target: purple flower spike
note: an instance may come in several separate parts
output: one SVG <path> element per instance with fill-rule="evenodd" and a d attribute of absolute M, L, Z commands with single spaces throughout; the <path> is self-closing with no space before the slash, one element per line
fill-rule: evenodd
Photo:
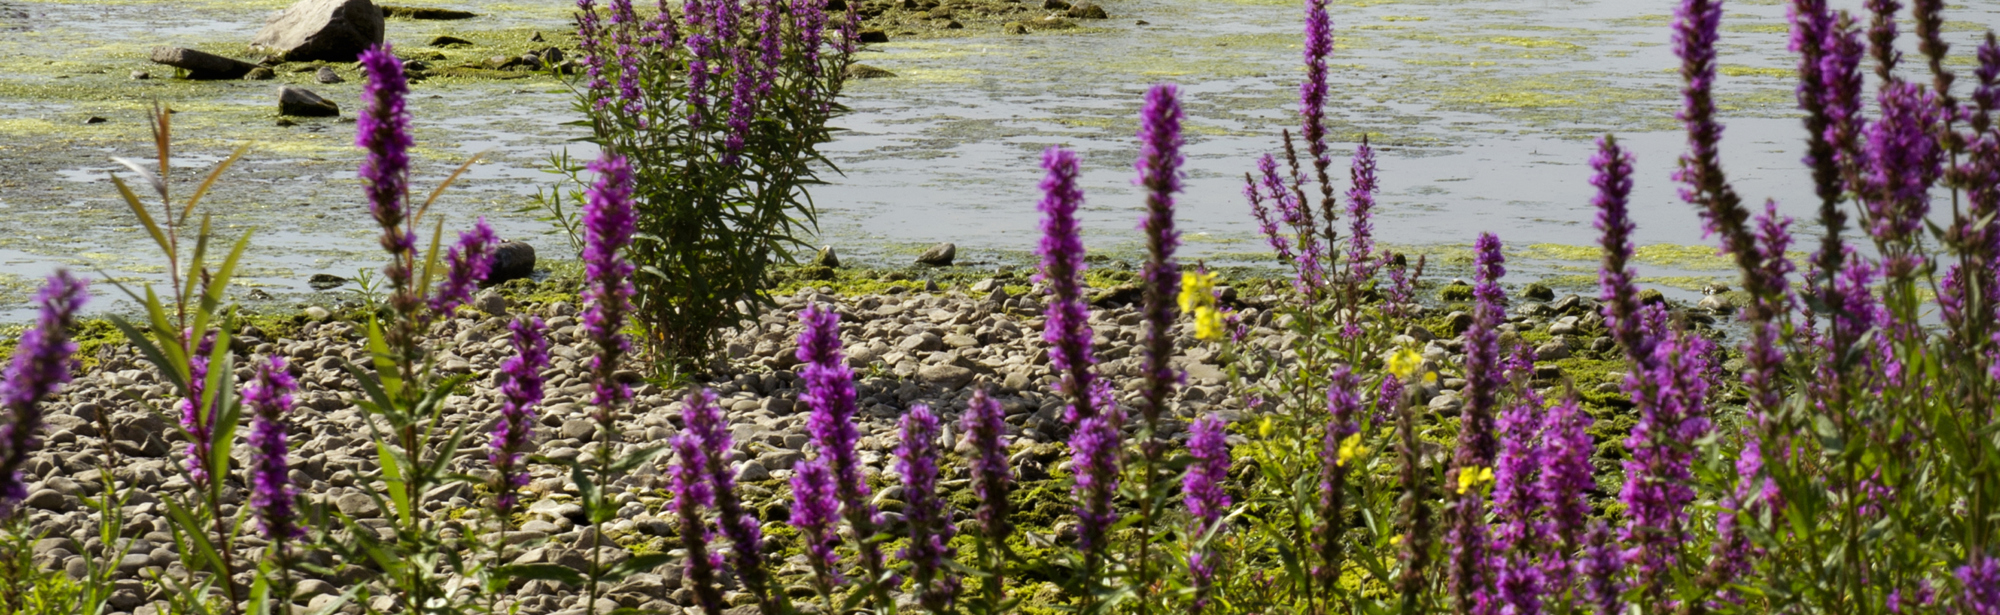
<path fill-rule="evenodd" d="M 1140 173 L 1136 183 L 1147 188 L 1147 213 L 1140 225 L 1146 237 L 1149 256 L 1142 273 L 1146 283 L 1142 309 L 1144 315 L 1142 413 L 1148 429 L 1156 432 L 1161 411 L 1179 378 L 1178 373 L 1169 363 L 1175 345 L 1169 331 L 1177 319 L 1180 272 L 1174 254 L 1180 235 L 1174 228 L 1174 194 L 1181 189 L 1181 124 L 1183 115 L 1178 98 L 1178 87 L 1172 84 L 1157 84 L 1147 93 L 1138 136 L 1142 150 L 1135 166 Z M 1148 444 L 1147 456 L 1156 460 L 1160 446 Z"/>
<path fill-rule="evenodd" d="M 631 243 L 635 229 L 634 181 L 631 168 L 625 158 L 606 152 L 603 158 L 590 164 L 588 169 L 598 175 L 598 180 L 591 188 L 581 217 L 586 239 L 582 257 L 586 268 L 584 329 L 597 348 L 591 361 L 592 379 L 595 390 L 593 400 L 600 424 L 608 421 L 612 406 L 630 398 L 630 387 L 614 378 L 620 358 L 631 350 L 630 341 L 621 333 L 631 309 L 633 265 L 619 253 Z"/>
<path fill-rule="evenodd" d="M 549 343 L 544 336 L 545 324 L 538 318 L 529 316 L 509 322 L 510 342 L 515 354 L 502 363 L 496 378 L 504 398 L 500 408 L 500 418 L 492 429 L 488 457 L 495 470 L 496 507 L 504 518 L 511 513 L 518 500 L 517 490 L 527 485 L 529 478 L 522 458 L 531 448 L 536 415 L 535 407 L 543 400 L 545 379 L 540 374 L 550 366 Z"/>
<path fill-rule="evenodd" d="M 1263 201 L 1264 191 L 1256 179 L 1246 172 L 1244 193 L 1252 208 L 1253 213 L 1259 224 L 1260 230 L 1278 256 L 1280 261 L 1289 264 L 1294 262 L 1295 257 L 1292 251 L 1290 241 L 1279 229 L 1277 221 Z M 1265 154 L 1259 161 L 1260 170 L 1275 178 L 1276 172 L 1276 160 L 1271 154 Z M 1273 197 L 1281 202 L 1286 196 L 1281 192 Z"/>
<path fill-rule="evenodd" d="M 211 331 L 195 344 L 189 357 L 190 369 L 187 395 L 176 404 L 181 426 L 189 441 L 185 449 L 186 456 L 183 460 L 183 467 L 188 473 L 191 482 L 197 485 L 207 485 L 212 436 L 216 418 L 213 406 L 202 410 L 202 400 L 205 395 L 210 359 L 214 349 L 215 335 Z"/>
<path fill-rule="evenodd" d="M 1353 467 L 1351 459 L 1359 449 L 1359 423 L 1362 406 L 1359 379 L 1345 366 L 1337 366 L 1331 371 L 1327 397 L 1329 415 L 1322 436 L 1320 487 L 1320 524 L 1315 530 L 1314 540 L 1321 563 L 1312 570 L 1318 581 L 1327 587 L 1332 587 L 1339 572 L 1341 536 L 1347 529 L 1343 526 L 1344 512 L 1345 479 Z"/>
<path fill-rule="evenodd" d="M 1301 135 L 1305 140 L 1329 208 L 1326 221 L 1330 232 L 1333 221 L 1331 207 L 1331 187 L 1328 183 L 1327 170 L 1331 163 L 1325 136 L 1324 106 L 1328 93 L 1328 72 L 1327 59 L 1334 50 L 1331 18 L 1328 13 L 1326 0 L 1307 0 L 1306 8 L 1303 57 L 1307 75 L 1300 87 L 1300 111 L 1302 118 Z"/>
<path fill-rule="evenodd" d="M 1502 446 L 1495 464 L 1492 500 L 1496 518 L 1493 547 L 1499 561 L 1495 582 L 1499 601 L 1504 611 L 1525 615 L 1541 612 L 1541 596 L 1547 587 L 1544 569 L 1534 561 L 1547 544 L 1548 525 L 1540 520 L 1544 504 L 1538 485 L 1548 468 L 1547 445 L 1540 434 L 1546 420 L 1540 396 L 1529 391 L 1521 402 L 1509 406 L 1498 421 Z M 1533 368 L 1532 352 L 1524 350 L 1510 366 L 1531 374 Z"/>
<path fill-rule="evenodd" d="M 1596 225 L 1600 232 L 1604 258 L 1600 271 L 1602 309 L 1610 335 L 1625 348 L 1628 355 L 1647 356 L 1651 355 L 1649 336 L 1640 328 L 1638 290 L 1634 282 L 1637 274 L 1629 264 L 1634 252 L 1630 237 L 1636 227 L 1630 219 L 1627 204 L 1632 185 L 1633 157 L 1622 149 L 1614 137 L 1607 135 L 1598 141 L 1599 152 L 1590 161 L 1596 172 L 1590 182 L 1598 191 L 1592 202 L 1598 210 Z"/>
<path fill-rule="evenodd" d="M 715 577 L 722 564 L 721 554 L 709 551 L 710 531 L 703 517 L 703 510 L 714 502 L 714 493 L 708 476 L 706 444 L 690 430 L 675 437 L 670 444 L 675 454 L 669 471 L 671 500 L 668 507 L 677 515 L 682 546 L 686 551 L 686 579 L 702 609 L 710 615 L 720 613 L 723 605 L 721 592 Z"/>
<path fill-rule="evenodd" d="M 1587 493 L 1596 486 L 1590 459 L 1594 451 L 1594 443 L 1588 432 L 1593 422 L 1574 398 L 1568 398 L 1548 409 L 1542 418 L 1542 464 L 1536 496 L 1546 505 L 1547 532 L 1550 542 L 1558 547 L 1544 568 L 1549 588 L 1566 588 L 1576 572 L 1567 559 L 1584 541 L 1585 526 L 1590 510 Z"/>
<path fill-rule="evenodd" d="M 1231 464 L 1223 421 L 1212 415 L 1205 415 L 1192 424 L 1188 444 L 1191 456 L 1196 460 L 1189 466 L 1183 479 L 1184 502 L 1197 521 L 1196 536 L 1203 536 L 1218 530 L 1218 525 L 1230 506 L 1231 500 L 1222 487 Z M 1213 580 L 1215 556 L 1212 549 L 1199 549 L 1189 552 L 1188 564 L 1196 594 L 1195 609 L 1206 607 Z"/>
<path fill-rule="evenodd" d="M 795 468 L 791 483 L 794 501 L 789 521 L 804 537 L 806 555 L 822 588 L 830 589 L 844 581 L 838 570 L 838 556 L 835 551 L 839 505 L 832 475 L 820 458 L 800 462 Z"/>
<path fill-rule="evenodd" d="M 1188 444 L 1190 454 L 1195 460 L 1188 468 L 1183 480 L 1184 502 L 1198 522 L 1198 531 L 1204 533 L 1211 531 L 1226 513 L 1232 502 L 1222 487 L 1231 464 L 1224 428 L 1226 424 L 1215 415 L 1205 415 L 1192 424 Z"/>
<path fill-rule="evenodd" d="M 859 435 L 855 425 L 856 395 L 851 368 L 847 366 L 841 351 L 838 313 L 814 305 L 799 313 L 804 326 L 799 338 L 798 358 L 807 364 L 801 375 L 807 384 L 803 399 L 811 410 L 806 426 L 819 456 L 816 460 L 829 470 L 846 519 L 856 536 L 873 536 L 882 523 L 870 500 L 870 490 L 864 478 L 856 450 Z M 867 580 L 881 579 L 884 568 L 879 548 L 874 541 L 862 540 L 857 546 Z M 876 588 L 877 599 L 886 599 L 886 589 Z"/>
<path fill-rule="evenodd" d="M 1619 494 L 1629 511 L 1620 539 L 1630 546 L 1625 559 L 1637 565 L 1637 582 L 1654 602 L 1661 601 L 1685 533 L 1689 505 L 1695 498 L 1690 467 L 1695 454 L 1693 443 L 1706 435 L 1710 426 L 1704 407 L 1709 385 L 1708 356 L 1714 344 L 1692 332 L 1679 332 L 1656 340 L 1651 358 L 1625 377 L 1624 389 L 1638 407 L 1639 419 L 1625 443 L 1630 456 L 1623 464 L 1628 477 Z M 1646 307 L 1643 326 L 1656 331 L 1667 331 L 1666 313 L 1655 305 Z"/>
<path fill-rule="evenodd" d="M 1618 546 L 1611 539 L 1610 532 L 1606 524 L 1600 521 L 1593 524 L 1589 532 L 1580 571 L 1585 580 L 1582 595 L 1585 602 L 1582 606 L 1595 615 L 1623 615 L 1626 611 L 1623 599 L 1622 572 L 1623 564 Z"/>
<path fill-rule="evenodd" d="M 10 517 L 17 505 L 27 497 L 26 486 L 19 471 L 29 455 L 41 444 L 37 435 L 42 427 L 41 402 L 70 380 L 77 346 L 70 341 L 69 333 L 77 313 L 88 298 L 86 281 L 73 277 L 67 270 L 57 270 L 35 298 L 40 307 L 36 324 L 23 332 L 16 345 L 9 365 L 0 384 L 0 402 L 6 413 L 0 425 L 0 521 Z"/>
<path fill-rule="evenodd" d="M 295 518 L 293 507 L 296 496 L 289 479 L 287 431 L 293 393 L 298 388 L 281 357 L 268 357 L 254 367 L 251 381 L 244 386 L 243 401 L 253 420 L 248 442 L 253 451 L 250 485 L 252 489 L 250 501 L 260 534 L 282 552 L 284 542 L 305 534 Z"/>
<path fill-rule="evenodd" d="M 1348 193 L 1350 221 L 1346 276 L 1351 284 L 1360 284 L 1374 276 L 1377 264 L 1373 259 L 1372 222 L 1372 210 L 1375 201 L 1374 194 L 1377 189 L 1375 156 L 1365 134 L 1361 143 L 1353 154 L 1350 171 L 1352 186 Z"/>
<path fill-rule="evenodd" d="M 1972 563 L 1967 564 L 1957 569 L 1955 575 L 1963 588 L 1960 597 L 1960 605 L 1966 615 L 2000 615 L 2000 558 L 1985 556 Z"/>
<path fill-rule="evenodd" d="M 1037 279 L 1048 286 L 1050 297 L 1043 339 L 1050 345 L 1050 364 L 1062 377 L 1062 390 L 1070 398 L 1069 421 L 1079 422 L 1097 415 L 1100 410 L 1094 403 L 1095 376 L 1091 367 L 1095 361 L 1089 324 L 1089 306 L 1083 294 L 1084 249 L 1075 215 L 1084 198 L 1076 183 L 1079 172 L 1076 154 L 1060 148 L 1052 147 L 1045 151 L 1042 164 L 1047 174 L 1041 185 L 1045 197 L 1040 203 L 1043 235 L 1039 251 L 1043 263 Z"/>
<path fill-rule="evenodd" d="M 431 300 L 431 308 L 441 316 L 450 317 L 457 307 L 469 301 L 473 290 L 489 276 L 494 255 L 498 248 L 499 240 L 484 218 L 480 216 L 472 230 L 461 233 L 457 244 L 448 250 L 446 257 L 447 267 L 447 277 L 436 290 Z"/>
<path fill-rule="evenodd" d="M 963 419 L 962 429 L 967 434 L 976 456 L 972 469 L 973 488 L 981 503 L 977 516 L 988 539 L 999 545 L 1012 530 L 1007 517 L 1007 498 L 1013 480 L 1009 466 L 1007 444 L 1005 440 L 1007 428 L 1001 404 L 982 389 L 975 390 Z"/>
<path fill-rule="evenodd" d="M 383 232 L 380 245 L 393 257 L 384 272 L 397 291 L 408 291 L 412 272 L 409 259 L 415 248 L 415 235 L 407 227 L 408 178 L 410 162 L 408 152 L 413 143 L 409 130 L 409 114 L 405 105 L 408 87 L 400 60 L 394 56 L 389 45 L 385 43 L 368 49 L 360 55 L 359 63 L 366 77 L 363 98 L 363 110 L 357 115 L 356 145 L 368 152 L 358 174 L 365 184 L 371 212 Z M 396 306 L 399 310 L 411 308 L 413 304 Z"/>
<path fill-rule="evenodd" d="M 1863 195 L 1869 218 L 1868 232 L 1879 241 L 1891 245 L 1908 243 L 1922 226 L 1929 207 L 1929 188 L 1941 177 L 1944 154 L 1934 135 L 1943 118 L 1943 113 L 1935 96 L 1916 84 L 1897 82 L 1886 86 L 1878 97 L 1883 117 L 1868 129 L 1865 154 L 1869 162 L 1868 189 Z"/>
<path fill-rule="evenodd" d="M 1447 487 L 1455 489 L 1448 503 L 1449 524 L 1446 538 L 1451 547 L 1450 578 L 1455 608 L 1460 612 L 1483 613 L 1494 606 L 1494 571 L 1488 566 L 1492 548 L 1485 522 L 1484 497 L 1477 489 L 1491 475 L 1497 451 L 1494 430 L 1495 397 L 1506 379 L 1500 361 L 1497 329 L 1504 316 L 1504 295 L 1498 283 L 1505 270 L 1500 240 L 1491 233 L 1481 233 L 1475 245 L 1475 313 L 1473 326 L 1467 333 L 1465 407 L 1461 415 L 1459 440 L 1451 471 L 1447 474 Z"/>
<path fill-rule="evenodd" d="M 933 613 L 949 613 L 960 589 L 959 579 L 945 566 L 956 554 L 947 544 L 954 535 L 950 508 L 939 495 L 937 483 L 939 477 L 937 440 L 940 436 L 940 421 L 927 406 L 919 404 L 912 407 L 898 422 L 901 440 L 895 451 L 897 472 L 903 479 L 904 492 L 910 500 L 906 509 L 910 543 L 899 556 L 912 564 L 912 578 L 921 603 Z"/>
<path fill-rule="evenodd" d="M 1080 521 L 1078 547 L 1090 564 L 1085 565 L 1091 575 L 1100 572 L 1097 567 L 1108 554 L 1108 531 L 1119 515 L 1111 503 L 1117 489 L 1119 470 L 1119 458 L 1122 447 L 1120 432 L 1122 417 L 1117 406 L 1107 406 L 1100 414 L 1079 421 L 1070 440 L 1075 478 L 1074 493 L 1078 502 L 1076 512 Z"/>
<path fill-rule="evenodd" d="M 771 608 L 778 606 L 777 598 L 770 594 L 763 556 L 763 543 L 759 521 L 744 510 L 736 494 L 735 476 L 738 470 L 731 460 L 735 448 L 726 418 L 716 403 L 716 396 L 705 388 L 688 394 L 683 403 L 683 422 L 686 432 L 701 443 L 706 455 L 703 466 L 706 470 L 711 498 L 718 513 L 718 525 L 721 531 L 732 543 L 730 551 L 736 573 L 744 588 L 759 599 L 759 604 Z"/>

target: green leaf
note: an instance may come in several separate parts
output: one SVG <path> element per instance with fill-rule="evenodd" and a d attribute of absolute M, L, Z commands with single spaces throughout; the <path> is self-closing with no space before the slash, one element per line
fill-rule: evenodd
<path fill-rule="evenodd" d="M 402 386 L 397 359 L 391 352 L 386 343 L 384 334 L 377 315 L 370 313 L 367 332 L 368 338 L 368 346 L 377 377 L 385 394 L 385 399 L 392 400 L 401 398 Z M 383 403 L 384 408 L 396 408 L 392 403 Z"/>
<path fill-rule="evenodd" d="M 587 581 L 580 572 L 562 565 L 542 563 L 544 564 L 520 564 L 500 566 L 494 569 L 494 574 L 508 579 L 553 581 L 569 586 L 583 586 Z"/>
<path fill-rule="evenodd" d="M 167 237 L 133 191 L 119 178 L 114 174 L 110 174 L 111 179 L 125 202 L 160 249 L 163 254 L 171 254 L 173 251 Z"/>
<path fill-rule="evenodd" d="M 380 467 L 385 479 L 386 486 L 399 519 L 405 525 L 411 524 L 413 512 L 405 484 L 403 469 L 407 461 L 402 452 L 394 451 L 385 441 L 377 440 L 376 445 Z"/>
<path fill-rule="evenodd" d="M 156 367 L 158 372 L 166 376 L 170 384 L 174 385 L 178 390 L 184 393 L 188 387 L 183 373 L 172 360 L 168 358 L 161 347 L 155 344 L 121 316 L 113 315 L 109 317 L 113 325 L 126 337 L 127 341 L 137 347 L 143 356 Z"/>
<path fill-rule="evenodd" d="M 190 512 L 170 499 L 162 499 L 161 502 L 166 506 L 168 514 L 176 523 L 176 532 L 192 544 L 198 556 L 198 561 L 206 562 L 210 570 L 219 575 L 225 575 L 226 567 L 220 554 L 210 540 L 203 524 L 198 522 Z"/>
<path fill-rule="evenodd" d="M 632 557 L 605 571 L 600 576 L 600 583 L 614 584 L 633 575 L 647 572 L 672 561 L 673 557 L 665 553 L 651 553 Z"/>

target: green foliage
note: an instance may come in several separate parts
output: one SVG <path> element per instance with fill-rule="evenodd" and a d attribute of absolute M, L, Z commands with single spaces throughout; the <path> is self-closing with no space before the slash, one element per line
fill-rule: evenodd
<path fill-rule="evenodd" d="M 758 51 L 762 42 L 754 26 L 726 31 L 666 14 L 684 30 L 683 39 L 664 45 L 653 37 L 650 22 L 631 16 L 610 15 L 596 32 L 584 32 L 586 61 L 603 68 L 604 78 L 577 87 L 578 105 L 597 145 L 629 159 L 637 182 L 638 241 L 627 254 L 638 268 L 636 305 L 652 355 L 677 368 L 697 366 L 710 352 L 718 330 L 737 321 L 739 300 L 765 297 L 767 268 L 775 261 L 792 261 L 804 235 L 816 229 L 815 210 L 807 190 L 831 164 L 816 149 L 833 135 L 828 122 L 846 110 L 836 103 L 852 51 L 831 46 L 835 33 L 803 19 L 804 10 L 783 10 L 778 36 L 779 62 L 767 66 Z M 581 248 L 576 213 L 584 203 L 582 166 L 562 155 L 551 162 L 571 185 L 567 210 L 557 190 L 542 202 Z M 614 50 L 620 43 L 637 46 L 637 58 L 624 65 Z M 737 16 L 746 24 L 755 24 L 752 13 Z M 717 56 L 717 49 L 750 52 Z M 582 21 L 590 23 L 605 17 L 592 14 Z M 692 78 L 689 67 L 707 67 Z M 629 83 L 637 96 L 625 93 Z"/>

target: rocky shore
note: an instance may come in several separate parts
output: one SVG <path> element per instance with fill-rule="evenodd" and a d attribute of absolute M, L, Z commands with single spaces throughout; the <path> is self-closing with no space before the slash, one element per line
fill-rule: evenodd
<path fill-rule="evenodd" d="M 784 560 L 778 576 L 792 586 L 808 571 L 781 524 L 788 514 L 790 469 L 809 452 L 796 351 L 797 311 L 811 303 L 834 305 L 842 317 L 842 338 L 859 386 L 860 453 L 894 529 L 900 492 L 890 471 L 895 422 L 911 404 L 929 404 L 947 418 L 946 441 L 956 443 L 955 419 L 976 386 L 989 387 L 1003 405 L 1014 436 L 1013 467 L 1023 486 L 1016 504 L 1024 531 L 1048 543 L 1064 540 L 1067 486 L 1061 412 L 1041 335 L 1041 296 L 1012 279 L 989 279 L 947 291 L 927 282 L 867 295 L 837 296 L 828 288 L 801 288 L 728 334 L 723 354 L 700 384 L 715 390 L 732 424 L 745 503 L 765 521 L 772 551 Z M 161 612 L 167 589 L 154 579 L 186 577 L 161 499 L 178 496 L 190 487 L 180 469 L 184 445 L 170 421 L 170 391 L 129 348 L 101 347 L 95 369 L 79 377 L 48 405 L 46 448 L 26 464 L 31 494 L 26 503 L 37 565 L 82 577 L 87 558 L 117 556 L 115 608 L 138 615 Z M 306 499 L 380 529 L 389 523 L 362 485 L 377 468 L 366 415 L 356 406 L 357 384 L 339 365 L 366 357 L 355 323 L 320 319 L 281 336 L 249 328 L 236 340 L 238 353 L 285 356 L 301 386 L 292 418 L 292 478 Z M 468 391 L 448 399 L 443 426 L 483 434 L 494 422 L 500 398 L 491 375 L 511 353 L 503 329 L 510 316 L 528 312 L 548 319 L 552 344 L 547 397 L 540 410 L 539 453 L 553 459 L 590 459 L 597 426 L 586 417 L 588 342 L 580 336 L 575 304 L 519 302 L 489 290 L 458 316 L 435 324 L 428 340 L 444 372 L 475 374 Z M 1294 336 L 1272 309 L 1282 296 L 1234 297 L 1247 329 L 1245 358 L 1225 366 L 1218 344 L 1195 341 L 1183 326 L 1175 329 L 1186 381 L 1177 394 L 1177 413 L 1184 418 L 1212 412 L 1234 422 L 1249 412 L 1229 385 L 1231 369 L 1253 382 L 1265 376 L 1271 362 L 1284 362 Z M 1537 386 L 1572 384 L 1597 394 L 1613 375 L 1581 369 L 1612 352 L 1591 299 L 1546 297 L 1547 289 L 1531 286 L 1518 294 L 1506 334 L 1535 345 L 1543 360 Z M 508 540 L 510 561 L 585 566 L 590 539 L 573 484 L 555 466 L 537 465 Z M 651 551 L 676 552 L 660 469 L 650 465 L 610 486 L 622 508 L 606 528 L 608 562 Z M 1421 316 L 1402 335 L 1446 376 L 1422 393 L 1431 420 L 1458 412 L 1455 376 L 1466 317 L 1447 306 L 1418 309 Z M 1102 374 L 1126 386 L 1138 383 L 1141 316 L 1115 293 L 1102 293 L 1092 317 Z M 621 410 L 619 425 L 627 449 L 665 440 L 678 429 L 681 391 L 642 382 L 634 405 Z M 484 489 L 460 483 L 437 488 L 424 508 L 454 536 L 494 530 Z M 603 603 L 673 612 L 693 601 L 673 564 L 615 587 Z M 100 514 L 83 502 L 99 492 L 108 424 L 116 485 L 129 492 L 122 539 L 108 546 L 96 536 Z M 326 605 L 373 572 L 315 550 L 304 557 L 335 572 L 308 576 L 295 595 L 300 605 Z M 530 614 L 581 612 L 577 588 L 531 580 L 503 600 Z M 477 476 L 487 468 L 481 435 L 474 435 L 453 469 Z M 237 476 L 226 489 L 227 515 L 247 497 Z M 255 559 L 264 543 L 248 535 L 237 541 L 240 558 Z M 946 486 L 963 491 L 963 468 L 955 461 L 945 467 Z M 1699 323 L 1709 309 L 1680 310 Z M 247 459 L 247 447 L 237 446 L 239 465 Z M 739 608 L 748 594 L 730 595 Z"/>

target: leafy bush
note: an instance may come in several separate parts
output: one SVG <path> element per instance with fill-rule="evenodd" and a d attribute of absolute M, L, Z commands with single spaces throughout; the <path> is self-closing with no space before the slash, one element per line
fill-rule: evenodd
<path fill-rule="evenodd" d="M 639 239 L 631 254 L 638 267 L 637 315 L 646 332 L 645 345 L 667 366 L 690 367 L 708 356 L 717 329 L 737 322 L 739 300 L 764 298 L 767 267 L 775 260 L 791 260 L 802 235 L 816 230 L 815 212 L 807 190 L 830 165 L 816 149 L 832 137 L 828 122 L 845 110 L 836 103 L 855 49 L 857 16 L 849 10 L 843 22 L 830 19 L 826 0 L 689 1 L 678 14 L 667 9 L 643 19 L 628 0 L 615 0 L 601 12 L 594 0 L 582 0 L 578 23 L 586 75 L 576 103 L 600 148 L 630 160 L 638 187 Z M 581 166 L 559 157 L 555 162 L 578 188 L 570 193 L 573 205 L 582 200 Z M 577 229 L 555 197 L 546 202 L 576 239 Z"/>

